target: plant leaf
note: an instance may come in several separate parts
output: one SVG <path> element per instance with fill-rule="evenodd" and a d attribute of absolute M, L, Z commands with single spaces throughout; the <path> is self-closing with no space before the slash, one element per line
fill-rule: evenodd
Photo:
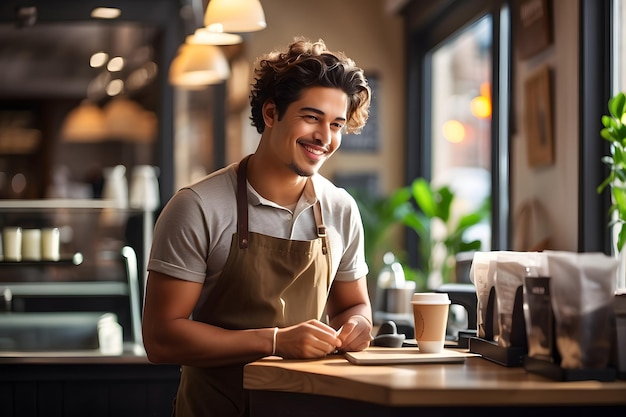
<path fill-rule="evenodd" d="M 623 247 L 626 242 L 626 226 L 625 228 L 623 224 L 622 225 L 621 229 L 618 235 L 617 249 L 620 253 L 621 252 Z"/>
<path fill-rule="evenodd" d="M 601 137 L 605 139 L 610 142 L 617 142 L 618 140 L 613 133 L 614 129 L 615 128 L 612 128 L 607 126 L 607 127 L 601 130 L 600 133 Z M 609 116 L 604 116 L 607 117 Z"/>
<path fill-rule="evenodd" d="M 620 119 L 624 113 L 624 106 L 626 102 L 626 96 L 620 92 L 613 97 L 609 99 L 608 106 L 610 112 L 613 117 Z"/>
<path fill-rule="evenodd" d="M 428 219 L 424 216 L 417 212 L 414 211 L 410 213 L 407 213 L 403 219 L 403 224 L 414 230 L 420 238 L 424 239 L 428 237 L 429 233 Z"/>
<path fill-rule="evenodd" d="M 454 196 L 451 190 L 448 186 L 444 186 L 436 191 L 435 196 L 437 205 L 436 206 L 436 211 L 437 215 L 444 223 L 448 223 L 450 218 L 452 203 Z"/>
<path fill-rule="evenodd" d="M 474 225 L 479 224 L 482 220 L 484 216 L 480 213 L 468 213 L 470 214 L 463 215 L 460 219 L 457 228 L 461 230 L 465 230 Z"/>
<path fill-rule="evenodd" d="M 412 185 L 413 197 L 415 201 L 421 210 L 429 217 L 434 217 L 437 215 L 437 211 L 434 197 L 433 192 L 430 186 L 424 178 L 419 178 L 414 181 Z"/>
<path fill-rule="evenodd" d="M 467 242 L 461 241 L 458 252 L 464 252 L 477 251 L 481 249 L 482 243 L 480 240 L 473 240 L 475 241 Z"/>
<path fill-rule="evenodd" d="M 602 193 L 607 186 L 611 183 L 612 179 L 612 177 L 610 176 L 606 178 L 605 178 L 603 182 L 597 187 L 597 193 L 600 194 Z"/>

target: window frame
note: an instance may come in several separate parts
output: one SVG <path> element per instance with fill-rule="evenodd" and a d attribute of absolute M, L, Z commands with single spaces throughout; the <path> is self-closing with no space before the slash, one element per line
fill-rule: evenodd
<path fill-rule="evenodd" d="M 598 196 L 597 187 L 608 174 L 608 169 L 601 161 L 602 156 L 610 154 L 609 142 L 600 139 L 601 117 L 608 112 L 607 104 L 611 93 L 611 69 L 614 65 L 606 65 L 605 62 L 612 62 L 611 43 L 611 35 L 613 31 L 613 22 L 611 18 L 611 0 L 581 0 L 579 4 L 580 9 L 579 64 L 580 139 L 579 144 L 579 188 L 578 251 L 583 252 L 599 251 L 611 255 L 611 232 L 608 226 L 609 218 L 610 197 L 608 191 Z"/>

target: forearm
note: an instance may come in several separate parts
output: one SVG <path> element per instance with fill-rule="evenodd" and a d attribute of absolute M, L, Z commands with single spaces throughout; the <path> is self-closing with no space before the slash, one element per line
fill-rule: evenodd
<path fill-rule="evenodd" d="M 197 366 L 216 366 L 247 362 L 272 354 L 273 328 L 242 330 L 228 330 L 205 323 L 189 319 L 201 293 L 202 284 L 181 280 L 156 272 L 151 272 L 148 279 L 144 307 L 142 327 L 144 345 L 150 361 L 157 363 L 168 363 Z"/>
<path fill-rule="evenodd" d="M 329 323 L 333 328 L 338 329 L 349 319 L 354 316 L 360 316 L 364 318 L 368 323 L 371 331 L 372 325 L 372 314 L 371 307 L 369 303 L 361 303 L 352 306 L 342 311 L 338 312 L 329 318 Z"/>
<path fill-rule="evenodd" d="M 171 363 L 186 365 L 206 367 L 223 366 L 232 364 L 249 362 L 271 354 L 273 346 L 273 328 L 242 330 L 228 330 L 187 319 L 178 319 L 166 324 L 160 323 L 157 329 L 148 329 L 144 326 L 144 343 L 148 357 L 154 363 Z"/>
<path fill-rule="evenodd" d="M 338 329 L 351 317 L 362 317 L 358 320 L 363 322 L 368 325 L 370 332 L 372 327 L 372 311 L 367 289 L 367 282 L 365 276 L 357 280 L 345 282 L 339 281 L 335 281 L 331 290 L 327 306 L 328 307 L 329 323 L 333 328 Z"/>

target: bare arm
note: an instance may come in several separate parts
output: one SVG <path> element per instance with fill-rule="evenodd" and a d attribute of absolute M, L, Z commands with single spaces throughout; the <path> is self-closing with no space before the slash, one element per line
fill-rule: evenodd
<path fill-rule="evenodd" d="M 143 333 L 144 345 L 150 361 L 157 363 L 169 363 L 198 366 L 218 366 L 252 361 L 272 353 L 274 328 L 240 330 L 228 330 L 200 322 L 194 321 L 189 318 L 200 295 L 203 285 L 174 278 L 160 273 L 150 272 L 146 292 L 143 319 Z M 286 357 L 309 358 L 321 357 L 335 349 L 341 342 L 337 339 L 333 329 L 316 320 L 312 320 L 293 327 L 281 329 L 277 339 L 277 353 Z"/>
<path fill-rule="evenodd" d="M 348 282 L 338 281 L 334 281 L 329 297 L 327 311 L 329 315 L 331 326 L 336 329 L 342 329 L 338 336 L 342 342 L 341 351 L 356 351 L 365 349 L 369 344 L 372 339 L 372 314 L 370 302 L 367 290 L 367 284 L 365 276 L 355 281 Z"/>
<path fill-rule="evenodd" d="M 273 332 L 272 328 L 237 331 L 231 331 L 189 319 L 202 289 L 202 284 L 177 279 L 160 273 L 150 272 L 147 285 L 142 326 L 144 343 L 149 360 L 158 363 L 171 363 L 201 366 L 215 366 L 257 359 L 271 353 Z"/>

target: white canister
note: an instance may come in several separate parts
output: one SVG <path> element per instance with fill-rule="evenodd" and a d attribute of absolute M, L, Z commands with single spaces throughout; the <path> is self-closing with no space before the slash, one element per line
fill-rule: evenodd
<path fill-rule="evenodd" d="M 22 259 L 30 261 L 37 261 L 41 260 L 42 252 L 41 229 L 22 229 Z"/>
<path fill-rule="evenodd" d="M 147 165 L 138 165 L 133 169 L 130 189 L 129 204 L 131 208 L 140 209 L 151 211 L 158 209 L 160 202 L 158 176 L 159 171 L 158 167 Z"/>
<path fill-rule="evenodd" d="M 3 241 L 4 261 L 21 261 L 22 257 L 22 227 L 5 227 L 3 231 Z"/>
<path fill-rule="evenodd" d="M 58 261 L 60 258 L 60 232 L 59 228 L 42 228 L 41 239 L 42 259 L 50 261 Z"/>
<path fill-rule="evenodd" d="M 126 177 L 126 167 L 123 165 L 117 165 L 113 167 L 104 168 L 104 176 L 105 180 L 103 188 L 103 199 L 112 201 L 115 208 L 124 209 L 128 208 L 128 201 L 129 197 L 128 192 L 128 185 Z"/>

